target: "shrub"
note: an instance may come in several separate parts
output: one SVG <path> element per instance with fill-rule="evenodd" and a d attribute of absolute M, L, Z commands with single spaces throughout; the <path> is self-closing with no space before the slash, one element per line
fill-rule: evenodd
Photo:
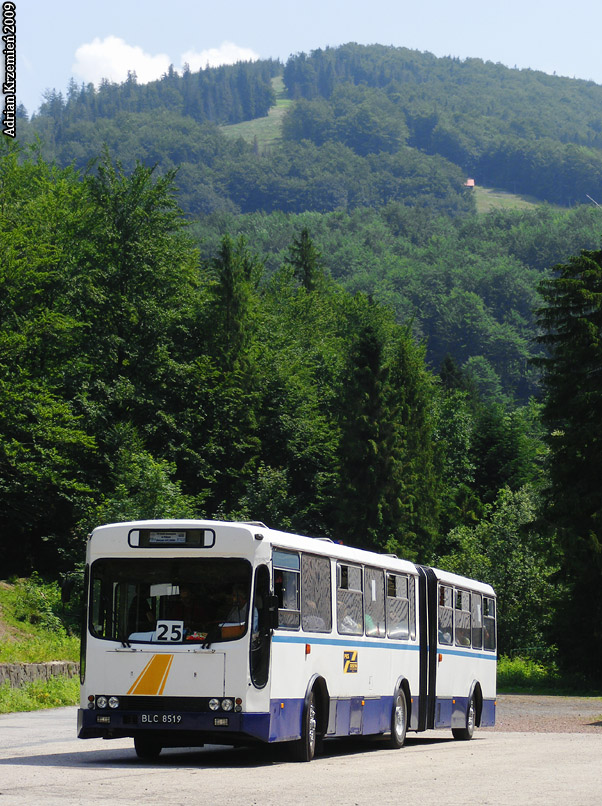
<path fill-rule="evenodd" d="M 45 630 L 55 633 L 60 633 L 64 629 L 60 618 L 56 613 L 59 609 L 61 604 L 60 591 L 56 583 L 44 583 L 35 571 L 30 578 L 17 580 L 15 584 L 14 615 L 17 620 L 41 627 Z"/>
<path fill-rule="evenodd" d="M 508 691 L 525 690 L 538 690 L 558 687 L 561 681 L 560 675 L 554 662 L 543 663 L 529 658 L 501 656 L 498 662 L 497 674 L 498 688 Z"/>

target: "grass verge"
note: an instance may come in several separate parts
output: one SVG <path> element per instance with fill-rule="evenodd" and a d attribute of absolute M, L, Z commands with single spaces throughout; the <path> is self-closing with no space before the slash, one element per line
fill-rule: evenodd
<path fill-rule="evenodd" d="M 79 661 L 79 638 L 72 636 L 48 635 L 46 636 L 28 636 L 18 641 L 7 642 L 0 645 L 0 663 L 39 663 L 57 660 Z"/>
<path fill-rule="evenodd" d="M 62 676 L 57 676 L 48 681 L 38 681 L 30 683 L 21 688 L 11 688 L 7 682 L 0 687 L 0 714 L 29 711 L 66 706 L 76 705 L 79 700 L 79 677 L 69 678 Z"/>
<path fill-rule="evenodd" d="M 40 663 L 52 661 L 79 661 L 79 637 L 69 633 L 65 625 L 71 621 L 61 600 L 60 591 L 56 583 L 46 583 L 35 575 L 30 579 L 21 579 L 10 582 L 0 582 L 0 663 Z M 36 681 L 19 688 L 13 688 L 7 683 L 0 685 L 0 714 L 22 711 L 30 711 L 78 704 L 79 695 L 79 678 L 56 676 L 47 681 Z"/>

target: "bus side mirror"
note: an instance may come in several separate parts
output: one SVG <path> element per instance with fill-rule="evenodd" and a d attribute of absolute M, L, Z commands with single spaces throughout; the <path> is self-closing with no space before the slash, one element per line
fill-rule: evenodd
<path fill-rule="evenodd" d="M 278 628 L 279 624 L 278 609 L 279 611 L 279 600 L 277 595 L 272 594 L 268 596 L 268 600 L 267 605 L 268 605 L 269 621 L 270 628 L 274 629 Z"/>

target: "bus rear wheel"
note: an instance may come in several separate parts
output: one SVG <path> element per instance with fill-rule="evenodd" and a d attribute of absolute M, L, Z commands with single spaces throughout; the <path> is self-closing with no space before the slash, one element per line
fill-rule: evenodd
<path fill-rule="evenodd" d="M 158 758 L 162 749 L 162 745 L 153 736 L 138 736 L 134 738 L 134 746 L 137 757 L 143 760 L 154 760 Z"/>
<path fill-rule="evenodd" d="M 455 739 L 462 740 L 469 740 L 473 738 L 475 727 L 476 711 L 475 700 L 474 696 L 471 696 L 468 705 L 466 716 L 466 725 L 462 728 L 452 728 L 452 733 Z"/>
<path fill-rule="evenodd" d="M 391 732 L 389 742 L 390 746 L 394 749 L 399 749 L 404 745 L 407 731 L 407 703 L 405 695 L 403 691 L 399 688 L 394 698 L 391 716 Z"/>
<path fill-rule="evenodd" d="M 315 756 L 318 739 L 317 732 L 317 713 L 315 695 L 312 690 L 307 700 L 305 710 L 303 716 L 301 738 L 293 743 L 293 757 L 296 761 L 305 762 L 311 761 Z"/>

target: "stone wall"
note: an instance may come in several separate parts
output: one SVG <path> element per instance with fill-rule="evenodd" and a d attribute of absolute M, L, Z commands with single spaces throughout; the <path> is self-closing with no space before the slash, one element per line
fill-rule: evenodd
<path fill-rule="evenodd" d="M 68 677 L 73 677 L 79 674 L 79 664 L 75 662 L 65 661 L 64 662 L 57 661 L 45 663 L 0 663 L 0 685 L 8 682 L 12 688 L 21 687 L 31 682 L 38 680 L 46 681 L 55 676 L 65 675 Z"/>

